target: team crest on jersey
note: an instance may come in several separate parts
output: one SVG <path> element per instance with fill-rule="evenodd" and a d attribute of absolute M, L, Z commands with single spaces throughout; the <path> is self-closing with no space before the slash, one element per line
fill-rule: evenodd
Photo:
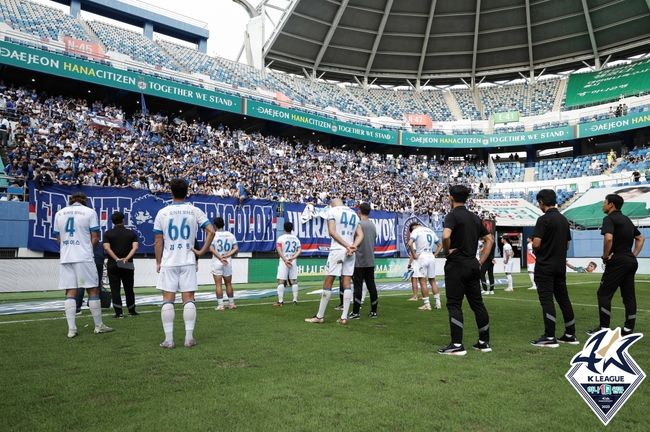
<path fill-rule="evenodd" d="M 621 336 L 620 327 L 613 330 L 605 329 L 591 336 L 579 353 L 574 356 L 570 363 L 572 366 L 566 375 L 567 379 L 605 426 L 608 424 L 645 378 L 645 374 L 628 352 L 629 347 L 644 336 L 639 333 Z"/>

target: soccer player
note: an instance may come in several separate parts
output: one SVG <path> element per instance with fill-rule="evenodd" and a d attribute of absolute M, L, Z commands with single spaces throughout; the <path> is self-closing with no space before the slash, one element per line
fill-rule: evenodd
<path fill-rule="evenodd" d="M 334 280 L 340 276 L 344 297 L 343 309 L 340 318 L 336 321 L 343 325 L 347 324 L 349 309 L 352 298 L 352 292 L 350 288 L 351 277 L 354 271 L 355 253 L 363 238 L 363 233 L 356 212 L 344 205 L 341 199 L 335 198 L 330 203 L 331 207 L 327 215 L 328 231 L 332 239 L 326 266 L 326 275 L 323 284 L 323 289 L 318 312 L 314 317 L 304 319 L 310 323 L 323 323 L 325 311 L 332 294 L 331 290 Z"/>
<path fill-rule="evenodd" d="M 574 315 L 566 284 L 566 256 L 571 238 L 569 222 L 556 208 L 556 192 L 550 189 L 541 189 L 536 198 L 539 206 L 544 214 L 538 218 L 533 234 L 533 245 L 536 255 L 536 262 L 534 275 L 539 299 L 542 307 L 545 331 L 541 337 L 530 342 L 533 346 L 555 348 L 559 346 L 558 342 L 573 344 L 578 344 L 575 334 L 575 322 Z M 556 316 L 554 297 L 562 311 L 565 327 L 565 333 L 557 340 L 555 336 Z"/>
<path fill-rule="evenodd" d="M 611 302 L 615 292 L 620 287 L 625 310 L 625 319 L 622 331 L 623 336 L 628 335 L 634 332 L 637 310 L 634 279 L 638 266 L 637 257 L 644 244 L 644 237 L 627 216 L 621 214 L 621 209 L 624 203 L 624 198 L 617 194 L 610 194 L 605 197 L 602 211 L 608 215 L 603 218 L 601 233 L 604 237 L 603 255 L 602 260 L 606 265 L 597 294 L 599 310 L 599 326 L 587 332 L 590 335 L 610 326 L 611 314 Z M 634 251 L 631 250 L 634 243 Z"/>
<path fill-rule="evenodd" d="M 78 289 L 88 289 L 89 298 L 88 303 L 95 325 L 94 334 L 107 333 L 114 330 L 106 325 L 102 321 L 98 274 L 93 254 L 93 249 L 99 241 L 99 227 L 97 215 L 93 209 L 86 207 L 87 197 L 83 192 L 77 192 L 69 197 L 69 205 L 56 213 L 54 221 L 54 232 L 60 244 L 60 262 L 59 289 L 66 289 L 65 314 L 68 325 L 68 338 L 73 338 L 78 335 L 76 323 L 76 298 Z"/>
<path fill-rule="evenodd" d="M 595 271 L 597 267 L 596 263 L 592 261 L 588 263 L 587 267 L 577 266 L 575 266 L 571 264 L 567 261 L 565 266 L 573 270 L 578 273 L 591 273 Z"/>
<path fill-rule="evenodd" d="M 295 235 L 291 234 L 294 227 L 292 222 L 284 222 L 284 234 L 277 239 L 276 249 L 280 258 L 277 271 L 277 287 L 278 301 L 272 305 L 275 307 L 282 307 L 284 303 L 284 292 L 287 278 L 291 284 L 294 304 L 298 304 L 298 297 L 299 289 L 297 279 L 298 273 L 298 269 L 296 261 L 301 253 L 301 244 L 299 239 Z"/>
<path fill-rule="evenodd" d="M 214 229 L 204 212 L 185 201 L 188 191 L 188 183 L 182 179 L 172 179 L 170 185 L 173 199 L 171 204 L 157 212 L 154 222 L 153 231 L 155 235 L 154 249 L 158 275 L 157 288 L 162 291 L 163 301 L 161 312 L 161 319 L 166 339 L 159 345 L 163 348 L 171 349 L 175 346 L 173 336 L 174 319 L 175 315 L 174 305 L 176 293 L 180 291 L 183 303 L 183 317 L 185 325 L 185 337 L 184 346 L 190 348 L 196 344 L 193 335 L 196 319 L 196 308 L 194 302 L 194 294 L 197 288 L 197 280 L 196 276 L 197 266 L 196 257 L 204 255 L 208 250 L 215 233 Z M 194 249 L 198 228 L 202 228 L 206 234 L 204 245 L 200 250 Z"/>
<path fill-rule="evenodd" d="M 509 292 L 513 292 L 513 281 L 512 274 L 514 266 L 514 253 L 508 237 L 504 235 L 501 239 L 503 246 L 503 259 L 504 269 L 508 283 L 507 288 L 503 291 Z"/>
<path fill-rule="evenodd" d="M 230 232 L 224 230 L 225 223 L 222 217 L 215 218 L 216 233 L 210 247 L 213 257 L 211 265 L 211 270 L 215 284 L 215 291 L 217 299 L 217 305 L 215 310 L 220 311 L 224 310 L 222 282 L 226 285 L 226 293 L 228 297 L 228 309 L 235 309 L 236 307 L 234 300 L 234 293 L 232 285 L 232 262 L 231 257 L 237 253 L 239 249 L 235 236 Z"/>
<path fill-rule="evenodd" d="M 481 222 L 478 216 L 471 212 L 464 206 L 471 191 L 464 185 L 455 185 L 450 187 L 450 200 L 452 208 L 451 212 L 445 217 L 442 242 L 447 257 L 444 270 L 448 313 L 450 325 L 451 343 L 447 346 L 438 350 L 439 354 L 461 356 L 467 354 L 462 342 L 464 325 L 462 307 L 463 297 L 466 297 L 471 308 L 474 313 L 478 330 L 478 341 L 472 348 L 482 352 L 492 352 L 489 342 L 489 316 L 484 304 L 480 291 L 480 267 L 486 261 L 494 242 L 492 235 Z M 479 237 L 483 239 L 484 243 L 479 260 L 475 259 Z"/>
<path fill-rule="evenodd" d="M 435 279 L 435 255 L 433 249 L 435 244 L 437 246 L 436 253 L 440 250 L 439 240 L 435 233 L 429 228 L 428 228 L 416 222 L 410 225 L 409 229 L 411 233 L 409 241 L 409 251 L 413 260 L 417 262 L 417 273 L 413 273 L 418 279 L 421 288 L 424 304 L 418 309 L 430 311 L 431 308 L 427 283 L 427 278 L 434 294 L 435 304 L 436 309 L 441 309 L 440 294 Z"/>
<path fill-rule="evenodd" d="M 528 290 L 536 290 L 537 288 L 534 279 L 534 271 L 536 259 L 533 248 L 532 237 L 528 235 L 527 240 L 527 269 L 529 277 L 531 281 L 532 285 Z"/>

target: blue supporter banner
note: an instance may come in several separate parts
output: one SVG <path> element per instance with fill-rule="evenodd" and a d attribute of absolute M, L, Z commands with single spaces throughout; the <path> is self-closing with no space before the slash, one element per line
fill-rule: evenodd
<path fill-rule="evenodd" d="M 70 195 L 76 192 L 83 192 L 88 196 L 90 204 L 97 212 L 103 239 L 103 233 L 112 228 L 111 216 L 116 210 L 125 213 L 125 224 L 138 234 L 140 245 L 139 253 L 153 253 L 154 236 L 153 231 L 153 223 L 157 212 L 172 200 L 169 194 L 152 194 L 148 191 L 135 189 L 99 187 L 70 187 L 56 185 L 37 190 L 33 183 L 30 187 L 29 214 L 29 229 L 28 248 L 36 251 L 59 252 L 59 246 L 53 233 L 54 216 L 58 210 L 66 206 Z M 212 223 L 218 215 L 225 219 L 225 229 L 235 234 L 241 252 L 266 252 L 275 250 L 277 203 L 269 200 L 245 200 L 240 206 L 237 199 L 202 195 L 194 195 L 188 200 L 206 213 Z M 197 241 L 202 244 L 204 231 L 200 230 Z"/>
<path fill-rule="evenodd" d="M 302 250 L 301 256 L 310 256 L 327 255 L 331 241 L 328 231 L 326 220 L 318 216 L 313 217 L 312 219 L 304 223 L 301 220 L 301 214 L 305 208 L 305 204 L 284 203 L 284 220 L 294 224 L 294 233 L 301 240 Z M 372 211 L 370 216 L 376 227 L 377 235 L 377 239 L 375 243 L 375 256 L 382 257 L 390 257 L 395 255 L 397 251 L 397 213 L 381 211 Z"/>

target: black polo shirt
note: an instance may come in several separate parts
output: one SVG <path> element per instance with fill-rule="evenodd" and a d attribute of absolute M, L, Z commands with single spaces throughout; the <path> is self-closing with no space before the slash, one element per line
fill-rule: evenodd
<path fill-rule="evenodd" d="M 117 226 L 105 233 L 103 243 L 107 243 L 110 245 L 111 249 L 118 258 L 125 257 L 128 255 L 132 248 L 132 242 L 138 242 L 137 234 L 123 226 Z M 109 255 L 108 260 L 115 262 Z"/>
<path fill-rule="evenodd" d="M 557 208 L 550 208 L 546 213 L 538 218 L 534 231 L 533 236 L 541 239 L 541 245 L 539 249 L 535 251 L 536 259 L 535 268 L 535 272 L 553 273 L 558 272 L 566 272 L 566 260 L 568 243 L 571 239 L 570 228 L 568 220 L 559 212 Z"/>
<path fill-rule="evenodd" d="M 478 245 L 478 240 L 488 235 L 489 233 L 477 215 L 471 212 L 464 206 L 458 206 L 451 211 L 445 218 L 443 226 L 452 230 L 451 236 L 450 249 L 457 249 L 452 254 L 447 256 L 447 261 L 451 261 L 463 259 L 472 259 L 476 260 L 476 253 Z"/>
<path fill-rule="evenodd" d="M 601 232 L 602 235 L 609 234 L 613 234 L 613 243 L 611 252 L 615 254 L 630 254 L 635 237 L 641 234 L 639 231 L 629 218 L 617 210 L 604 217 Z"/>

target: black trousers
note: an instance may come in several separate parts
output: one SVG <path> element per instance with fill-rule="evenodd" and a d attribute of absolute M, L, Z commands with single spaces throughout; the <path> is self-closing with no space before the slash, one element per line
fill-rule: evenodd
<path fill-rule="evenodd" d="M 447 260 L 444 270 L 445 274 L 445 285 L 447 302 L 446 304 L 448 311 L 450 323 L 451 343 L 462 343 L 464 322 L 462 308 L 463 297 L 466 297 L 471 309 L 474 313 L 476 322 L 479 332 L 479 339 L 485 342 L 489 342 L 489 316 L 480 291 L 480 267 L 479 262 L 475 258 L 463 259 L 458 259 L 451 260 Z"/>
<path fill-rule="evenodd" d="M 620 286 L 620 290 L 625 309 L 625 320 L 624 327 L 632 331 L 635 327 L 637 304 L 636 306 L 635 286 L 634 279 L 638 266 L 637 258 L 631 253 L 627 254 L 614 255 L 607 264 L 604 272 L 602 276 L 600 286 L 597 293 L 599 310 L 600 327 L 609 328 L 611 319 L 611 301 L 616 291 Z"/>
<path fill-rule="evenodd" d="M 481 276 L 480 280 L 482 285 L 482 289 L 486 291 L 488 290 L 488 279 L 486 278 L 486 274 L 489 278 L 489 291 L 494 291 L 495 282 L 494 275 L 494 265 L 492 259 L 488 259 L 481 267 Z"/>
<path fill-rule="evenodd" d="M 127 306 L 129 313 L 135 312 L 135 297 L 133 288 L 134 284 L 134 270 L 119 268 L 114 261 L 109 260 L 107 264 L 107 270 L 110 288 L 111 290 L 113 306 L 116 314 L 123 314 L 123 309 L 120 290 L 122 285 L 124 288 Z"/>
<path fill-rule="evenodd" d="M 354 290 L 354 294 L 353 313 L 358 314 L 360 310 L 362 297 L 363 283 L 365 282 L 370 296 L 371 306 L 371 311 L 376 313 L 378 304 L 378 297 L 374 274 L 375 266 L 371 267 L 355 267 L 354 272 L 352 277 Z"/>
<path fill-rule="evenodd" d="M 546 271 L 537 264 L 535 268 L 534 279 L 537 286 L 537 291 L 542 310 L 546 337 L 555 337 L 556 319 L 556 313 L 554 299 L 557 301 L 562 313 L 565 326 L 565 332 L 570 335 L 575 335 L 575 318 L 571 302 L 568 293 L 566 282 L 566 270 L 557 271 L 553 272 L 552 270 Z"/>

